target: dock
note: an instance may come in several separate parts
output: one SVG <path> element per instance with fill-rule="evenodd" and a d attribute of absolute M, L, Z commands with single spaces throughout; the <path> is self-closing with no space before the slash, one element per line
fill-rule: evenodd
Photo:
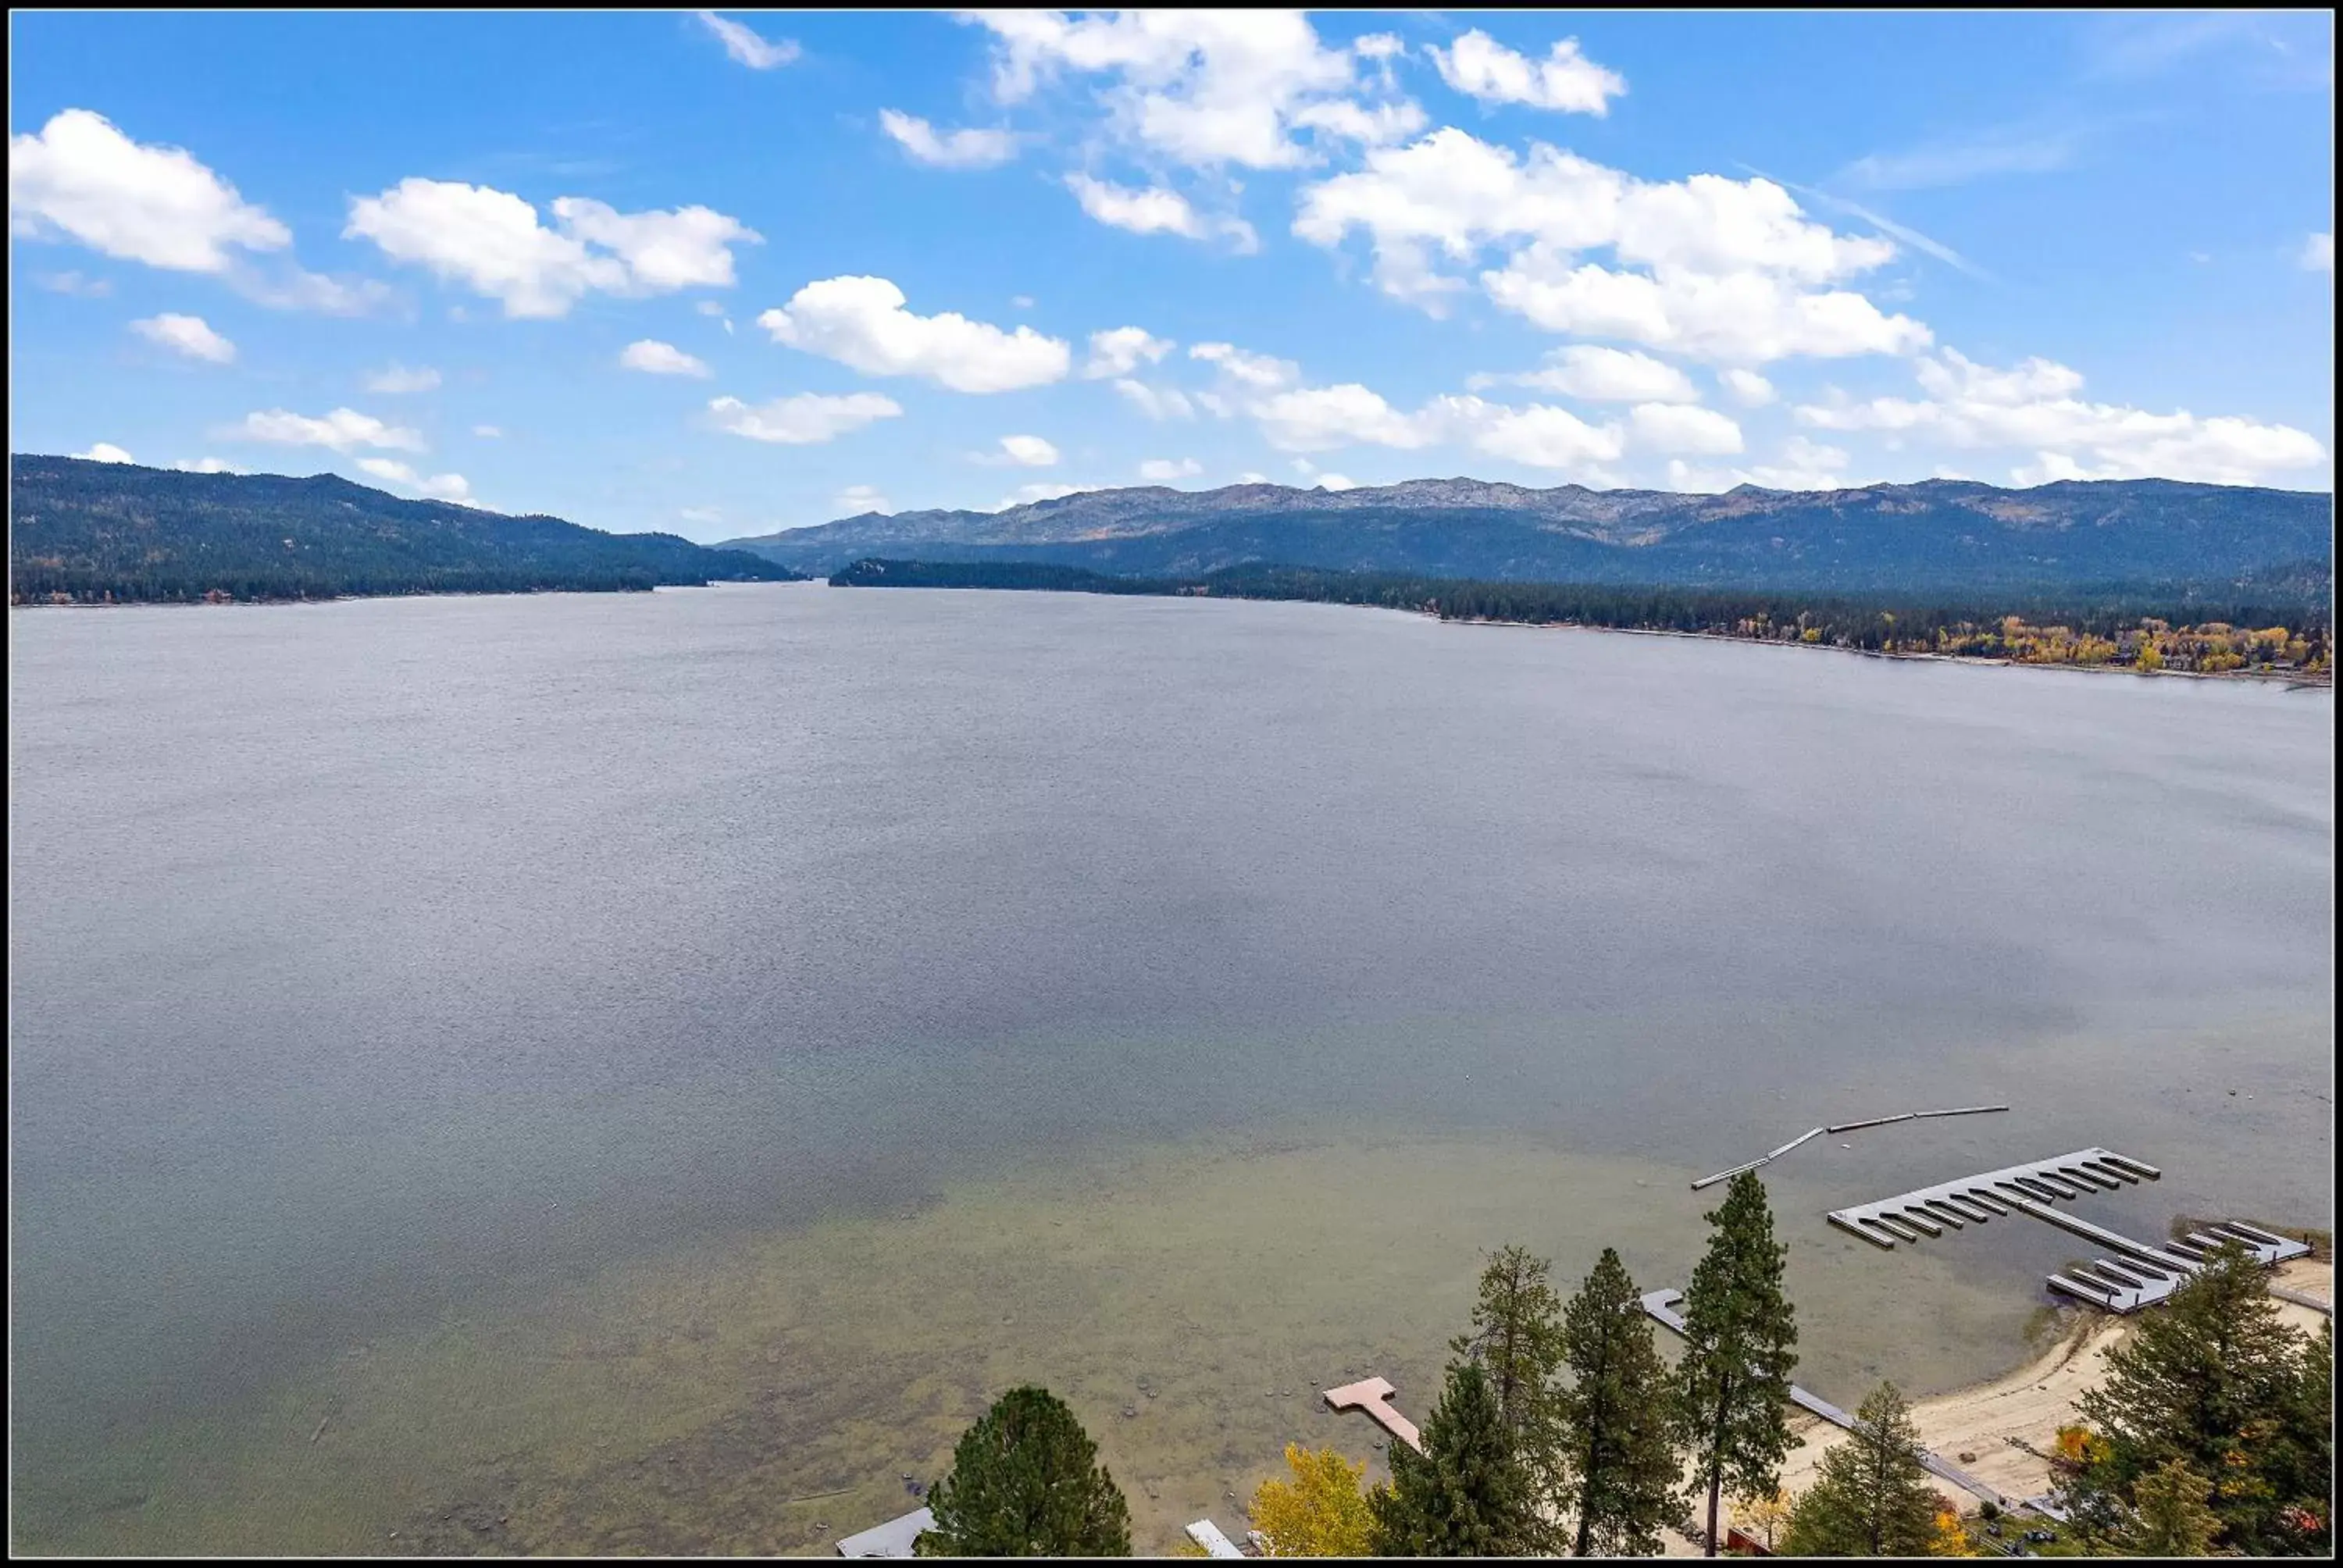
<path fill-rule="evenodd" d="M 1329 1407 L 1337 1412 L 1357 1409 L 1363 1411 L 1394 1437 L 1421 1452 L 1423 1448 L 1419 1429 L 1394 1409 L 1389 1402 L 1396 1389 L 1386 1380 L 1377 1375 L 1355 1382 L 1325 1390 L 1322 1397 Z"/>

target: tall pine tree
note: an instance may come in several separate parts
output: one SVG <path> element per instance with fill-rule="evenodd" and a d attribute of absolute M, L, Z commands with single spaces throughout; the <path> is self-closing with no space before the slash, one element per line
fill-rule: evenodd
<path fill-rule="evenodd" d="M 1733 1177 L 1725 1202 L 1705 1217 L 1714 1228 L 1708 1251 L 1693 1274 L 1684 1295 L 1685 1348 L 1674 1382 L 1674 1406 L 1680 1441 L 1694 1463 L 1694 1497 L 1706 1493 L 1707 1555 L 1717 1551 L 1722 1494 L 1745 1498 L 1768 1493 L 1777 1486 L 1783 1461 L 1791 1445 L 1785 1410 L 1796 1338 L 1794 1312 L 1782 1289 L 1786 1247 L 1776 1243 L 1764 1187 L 1753 1171 Z"/>
<path fill-rule="evenodd" d="M 1105 1467 L 1097 1464 L 1095 1445 L 1067 1405 L 1041 1388 L 1023 1385 L 1002 1395 L 963 1435 L 955 1450 L 952 1472 L 932 1490 L 929 1503 L 936 1523 L 915 1538 L 914 1552 L 919 1556 L 1131 1556 L 1128 1504 Z"/>
<path fill-rule="evenodd" d="M 1576 1516 L 1574 1555 L 1656 1555 L 1681 1474 L 1667 1409 L 1667 1374 L 1632 1281 L 1614 1250 L 1607 1248 L 1564 1311 L 1562 1330 L 1564 1358 L 1576 1381 L 1562 1397 L 1558 1416 L 1572 1478 L 1572 1502 Z"/>
<path fill-rule="evenodd" d="M 1481 1365 L 1468 1360 L 1452 1365 L 1441 1401 L 1423 1430 L 1423 1452 L 1419 1454 L 1398 1443 L 1391 1449 L 1392 1483 L 1370 1498 L 1376 1515 L 1375 1554 L 1383 1556 L 1494 1556 L 1527 1554 L 1536 1547 L 1542 1531 L 1529 1482 L 1516 1459 L 1489 1380 Z"/>
<path fill-rule="evenodd" d="M 2297 1545 L 2285 1516 L 2308 1481 L 2298 1443 L 2288 1441 L 2288 1413 L 2300 1411 L 2310 1359 L 2305 1336 L 2283 1322 L 2268 1293 L 2265 1271 L 2244 1249 L 2227 1244 L 2107 1354 L 2107 1378 L 2077 1402 L 2083 1420 L 2099 1440 L 2097 1456 L 2074 1484 L 2081 1513 L 2103 1526 L 2130 1503 L 2140 1480 L 2177 1458 L 2214 1483 L 2210 1506 L 2222 1522 L 2221 1543 L 2260 1555 Z"/>
<path fill-rule="evenodd" d="M 2208 1557 L 2221 1521 L 2206 1503 L 2212 1485 L 2180 1459 L 2172 1459 L 2137 1481 L 2132 1514 L 2115 1536 L 2114 1545 L 2127 1555 L 2147 1558 Z"/>
<path fill-rule="evenodd" d="M 1860 1405 L 1855 1431 L 1824 1454 L 1815 1483 L 1795 1504 L 1782 1547 L 1795 1556 L 1927 1556 L 1937 1542 L 1938 1497 L 1920 1460 L 1920 1444 L 1906 1402 L 1892 1383 L 1883 1383 Z"/>
<path fill-rule="evenodd" d="M 1543 1525 L 1557 1521 L 1564 1506 L 1568 1474 L 1558 1421 L 1558 1376 L 1564 1358 L 1560 1301 L 1550 1282 L 1551 1262 L 1514 1244 L 1493 1252 L 1483 1271 L 1471 1320 L 1475 1332 L 1451 1342 L 1454 1356 L 1477 1360 L 1485 1372 L 1499 1416 L 1534 1497 L 1536 1516 Z"/>

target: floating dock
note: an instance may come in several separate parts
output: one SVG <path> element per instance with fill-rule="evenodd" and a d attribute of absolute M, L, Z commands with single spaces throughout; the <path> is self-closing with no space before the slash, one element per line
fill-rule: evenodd
<path fill-rule="evenodd" d="M 2144 1161 L 2096 1147 L 1944 1182 L 1828 1213 L 1829 1222 L 1885 1251 L 2015 1213 L 2026 1215 L 2091 1241 L 2112 1253 L 2046 1277 L 2048 1288 L 2110 1312 L 2126 1315 L 2164 1300 L 2201 1268 L 2215 1249 L 2230 1241 L 2244 1246 L 2261 1264 L 2269 1265 L 2306 1254 L 2308 1246 L 2237 1221 L 2220 1221 L 2162 1245 L 2140 1241 L 2055 1208 L 2054 1203 L 2160 1179 L 2160 1170 Z"/>
<path fill-rule="evenodd" d="M 1418 1427 L 1397 1412 L 1389 1402 L 1396 1388 L 1381 1376 L 1373 1376 L 1356 1382 L 1325 1390 L 1322 1397 L 1329 1407 L 1337 1412 L 1357 1409 L 1363 1411 L 1394 1437 L 1420 1452 L 1423 1449 Z"/>

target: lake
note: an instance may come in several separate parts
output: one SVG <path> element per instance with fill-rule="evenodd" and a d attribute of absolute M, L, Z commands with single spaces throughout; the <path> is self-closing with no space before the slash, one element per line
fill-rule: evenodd
<path fill-rule="evenodd" d="M 2163 1182 L 2094 1202 L 2102 1221 L 2157 1231 L 2177 1213 L 2331 1224 L 2333 697 L 2231 683 L 1876 660 L 1818 650 L 1558 629 L 1466 627 L 1342 607 L 769 585 L 625 595 L 409 599 L 260 608 L 20 611 L 11 616 L 11 1114 L 15 1544 L 45 1551 L 805 1551 L 913 1507 L 900 1475 L 935 1476 L 986 1395 L 1026 1376 L 1069 1394 L 1131 1494 L 1142 1550 L 1209 1509 L 1227 1523 L 1289 1435 L 1368 1448 L 1364 1423 L 1315 1412 L 1316 1385 L 1382 1371 L 1421 1420 L 1485 1250 L 1515 1239 L 1554 1257 L 1565 1291 L 1613 1243 L 1645 1288 L 1684 1282 L 1713 1200 L 1686 1185 L 1826 1121 L 2004 1101 L 2013 1111 L 1819 1139 L 1766 1170 L 1802 1319 L 1800 1381 L 1850 1406 L 1881 1375 L 1926 1392 L 2011 1365 L 2074 1239 L 2016 1222 L 1881 1254 L 1824 1225 L 1826 1208 L 2094 1143 L 2161 1165 Z"/>

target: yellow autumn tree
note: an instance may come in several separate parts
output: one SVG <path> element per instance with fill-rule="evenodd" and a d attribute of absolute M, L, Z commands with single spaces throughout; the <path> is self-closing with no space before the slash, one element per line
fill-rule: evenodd
<path fill-rule="evenodd" d="M 1253 1527 L 1269 1541 L 1271 1555 L 1284 1557 L 1356 1557 L 1371 1555 L 1374 1517 L 1363 1487 L 1364 1465 L 1352 1462 L 1332 1448 L 1312 1451 L 1290 1442 L 1283 1452 L 1292 1479 L 1270 1479 L 1260 1485 L 1249 1507 Z"/>
<path fill-rule="evenodd" d="M 1965 1557 L 1978 1554 L 1955 1508 L 1944 1503 L 1940 1495 L 1940 1505 L 1936 1516 L 1935 1532 L 1926 1548 L 1929 1556 Z"/>
<path fill-rule="evenodd" d="M 1792 1508 L 1792 1502 L 1787 1493 L 1777 1487 L 1770 1493 L 1746 1501 L 1735 1509 L 1734 1520 L 1736 1525 L 1770 1553 L 1775 1550 L 1776 1539 L 1786 1528 Z"/>

